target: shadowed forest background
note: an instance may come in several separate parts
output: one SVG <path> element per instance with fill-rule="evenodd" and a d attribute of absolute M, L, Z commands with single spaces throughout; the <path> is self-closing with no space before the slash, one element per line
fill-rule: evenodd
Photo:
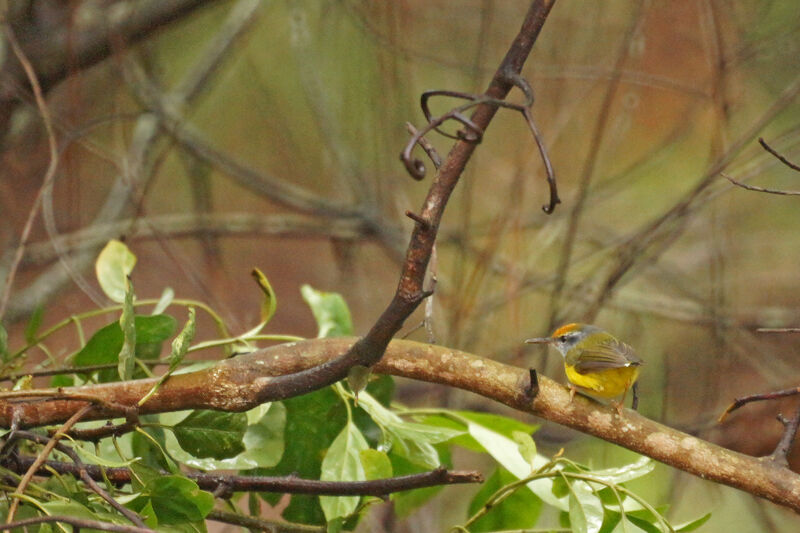
<path fill-rule="evenodd" d="M 716 418 L 735 397 L 799 385 L 798 334 L 761 333 L 757 329 L 799 326 L 800 199 L 741 190 L 719 173 L 762 187 L 800 190 L 800 177 L 757 144 L 759 136 L 791 161 L 800 162 L 800 13 L 793 1 L 576 2 L 558 0 L 523 72 L 536 93 L 533 113 L 557 176 L 561 203 L 550 216 L 541 211 L 548 194 L 541 157 L 520 114 L 502 110 L 480 144 L 445 213 L 432 268 L 437 278 L 430 331 L 420 327 L 424 308 L 407 321 L 401 336 L 435 343 L 522 366 L 564 381 L 561 358 L 523 345 L 525 338 L 544 335 L 561 323 L 579 320 L 598 324 L 635 347 L 643 359 L 640 413 L 750 455 L 770 454 L 783 429 L 775 415 L 795 413 L 797 400 L 751 405 L 716 425 Z M 208 301 L 238 334 L 258 322 L 261 294 L 249 276 L 254 266 L 266 273 L 280 300 L 270 331 L 315 337 L 317 327 L 300 294 L 301 284 L 341 293 L 350 305 L 357 335 L 368 330 L 392 296 L 412 224 L 403 212 L 418 209 L 429 185 L 410 178 L 398 157 L 409 136 L 405 122 L 423 126 L 419 94 L 428 88 L 480 92 L 490 79 L 528 7 L 525 1 L 325 1 L 199 2 L 136 35 L 118 35 L 103 58 L 85 67 L 79 51 L 94 27 L 133 21 L 154 7 L 152 2 L 86 2 L 12 2 L 8 16 L 22 47 L 52 73 L 42 80 L 58 143 L 58 164 L 12 286 L 4 319 L 12 344 L 21 344 L 28 321 L 42 308 L 44 326 L 107 302 L 93 277 L 94 258 L 109 238 L 123 238 L 139 259 L 132 278 L 140 298 L 157 298 L 168 285 L 181 297 Z M 5 280 L 50 161 L 47 136 L 30 88 L 6 45 L 0 80 L 0 282 Z M 635 488 L 655 501 L 669 501 L 677 517 L 714 512 L 702 531 L 795 531 L 798 517 L 761 500 L 660 467 Z M 576 458 L 600 468 L 632 460 L 631 452 L 547 423 L 535 436 L 540 447 L 554 454 L 561 446 Z M 498 411 L 472 394 L 399 380 L 399 400 L 411 404 Z M 449 505 L 475 488 L 451 488 L 412 519 L 422 529 L 448 523 Z M 50 346 L 64 345 L 54 358 L 75 349 L 76 339 L 66 332 Z M 444 156 L 452 142 L 433 133 L 426 136 Z M 59 35 L 64 37 L 63 57 L 48 49 Z M 434 99 L 434 115 L 459 102 Z M 200 316 L 198 339 L 214 334 Z M 215 68 L 200 68 L 213 57 Z"/>

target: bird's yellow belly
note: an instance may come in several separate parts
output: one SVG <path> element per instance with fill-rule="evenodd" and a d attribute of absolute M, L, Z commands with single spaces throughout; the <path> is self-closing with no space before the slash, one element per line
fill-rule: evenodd
<path fill-rule="evenodd" d="M 639 371 L 639 366 L 632 366 L 616 368 L 611 368 L 603 370 L 590 372 L 583 374 L 577 372 L 573 366 L 565 365 L 565 369 L 567 377 L 572 384 L 594 395 L 605 398 L 613 398 L 621 395 L 627 391 L 634 383 L 638 377 Z"/>

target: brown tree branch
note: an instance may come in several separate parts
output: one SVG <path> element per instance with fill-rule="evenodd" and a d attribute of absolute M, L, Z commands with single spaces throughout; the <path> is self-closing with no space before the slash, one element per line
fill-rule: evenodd
<path fill-rule="evenodd" d="M 69 24 L 55 29 L 41 27 L 36 20 L 26 21 L 24 25 L 20 20 L 11 21 L 18 33 L 33 36 L 21 44 L 39 78 L 43 91 L 46 92 L 74 72 L 87 68 L 107 58 L 111 53 L 110 41 L 112 37 L 133 43 L 147 37 L 164 26 L 184 17 L 205 4 L 212 4 L 207 0 L 138 0 L 117 3 L 115 16 L 111 16 L 107 7 L 99 7 L 104 11 L 93 17 L 91 24 L 77 32 Z M 27 86 L 26 76 L 20 67 L 12 62 L 4 62 L 0 68 L 0 131 L 5 131 L 8 118 L 19 101 L 18 96 L 21 88 Z M 63 3 L 64 10 L 74 9 L 73 4 Z"/>
<path fill-rule="evenodd" d="M 382 497 L 392 493 L 421 488 L 451 484 L 481 483 L 484 479 L 479 472 L 450 470 L 441 467 L 431 471 L 382 479 L 363 481 L 343 482 L 302 479 L 295 476 L 259 476 L 188 472 L 185 476 L 196 482 L 201 489 L 215 493 L 222 486 L 228 492 L 265 492 L 341 496 L 357 495 Z M 131 482 L 131 470 L 123 467 L 104 468 L 94 465 L 78 465 L 57 461 L 47 461 L 46 464 L 38 467 L 37 475 L 48 476 L 55 472 L 80 476 L 82 468 L 93 479 L 99 481 L 107 479 L 118 486 Z M 36 458 L 23 456 L 16 457 L 10 456 L 2 462 L 3 466 L 15 472 L 29 468 Z"/>
<path fill-rule="evenodd" d="M 800 512 L 800 476 L 768 459 L 756 458 L 732 451 L 650 420 L 630 410 L 624 410 L 621 417 L 611 408 L 577 395 L 571 403 L 568 388 L 543 376 L 538 376 L 538 393 L 532 400 L 527 392 L 530 387 L 530 371 L 448 348 L 409 341 L 394 340 L 390 344 L 383 359 L 373 367 L 374 371 L 463 389 L 509 406 L 619 445 L 705 479 L 737 488 Z M 323 364 L 351 348 L 355 338 L 319 339 L 281 345 L 226 360 L 209 369 L 193 373 L 172 376 L 141 409 L 140 414 L 201 408 L 234 411 L 243 411 L 264 402 L 286 398 L 291 391 L 284 387 L 274 387 L 278 376 L 294 373 Z M 64 420 L 87 402 L 59 399 L 34 402 L 0 401 L 0 426 L 9 427 L 14 415 L 21 427 L 54 424 Z M 107 418 L 124 416 L 123 409 L 113 407 L 117 404 L 132 406 L 151 389 L 155 379 L 79 387 L 62 391 L 105 398 L 105 405 L 95 405 L 85 418 Z"/>

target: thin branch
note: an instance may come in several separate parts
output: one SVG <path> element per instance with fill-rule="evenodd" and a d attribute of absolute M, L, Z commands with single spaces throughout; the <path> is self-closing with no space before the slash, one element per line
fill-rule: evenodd
<path fill-rule="evenodd" d="M 67 455 L 73 462 L 77 468 L 78 475 L 85 484 L 122 515 L 136 525 L 142 527 L 146 527 L 142 519 L 138 514 L 122 505 L 113 498 L 101 487 L 97 483 L 88 473 L 88 467 L 80 459 L 77 453 L 71 448 L 55 441 L 55 439 L 46 437 L 32 432 L 20 430 L 15 430 L 9 438 L 6 445 L 8 445 L 19 439 L 25 439 L 48 446 L 52 442 L 55 449 Z M 38 469 L 31 466 L 28 470 L 34 472 Z"/>
<path fill-rule="evenodd" d="M 54 179 L 59 160 L 57 143 L 49 110 L 44 99 L 41 87 L 36 72 L 21 47 L 10 24 L 6 21 L 3 25 L 3 30 L 16 58 L 22 66 L 34 93 L 36 104 L 43 121 L 47 135 L 50 157 L 49 164 L 44 176 L 42 184 L 37 193 L 22 232 L 21 238 L 0 296 L 0 321 L 3 317 L 10 297 L 11 289 L 18 268 L 25 250 L 25 246 L 30 235 L 34 221 L 40 209 L 44 193 L 51 185 Z"/>
<path fill-rule="evenodd" d="M 23 528 L 29 526 L 45 523 L 51 523 L 55 522 L 69 524 L 81 529 L 93 529 L 118 533 L 153 533 L 154 530 L 146 527 L 139 527 L 112 523 L 61 515 L 51 515 L 31 518 L 20 520 L 12 523 L 0 524 L 0 531 L 16 528 Z"/>
<path fill-rule="evenodd" d="M 775 400 L 777 399 L 800 394 L 800 387 L 796 387 L 794 388 L 764 393 L 755 394 L 735 399 L 718 418 L 718 422 L 722 423 L 730 413 L 749 403 L 760 401 Z"/>
<path fill-rule="evenodd" d="M 759 137 L 758 141 L 761 146 L 767 151 L 780 161 L 793 170 L 800 171 L 800 166 L 790 161 L 784 156 L 771 147 L 762 137 Z"/>
<path fill-rule="evenodd" d="M 481 472 L 450 470 L 441 467 L 430 471 L 420 473 L 366 481 L 341 482 L 304 479 L 293 476 L 259 476 L 189 472 L 183 475 L 196 482 L 201 489 L 212 492 L 224 487 L 227 492 L 264 492 L 339 496 L 372 496 L 381 497 L 398 492 L 442 485 L 481 483 L 483 479 Z M 55 472 L 80 476 L 83 469 L 92 479 L 100 481 L 107 479 L 118 486 L 131 482 L 131 471 L 125 467 L 102 468 L 95 465 L 73 464 L 57 461 L 48 461 L 44 464 L 37 465 L 37 474 L 47 476 Z M 8 458 L 3 465 L 13 471 L 30 468 L 34 458 L 22 456 Z"/>
<path fill-rule="evenodd" d="M 769 458 L 781 466 L 788 468 L 788 456 L 794 444 L 796 437 L 798 428 L 800 425 L 800 407 L 799 405 L 793 418 L 787 421 L 781 417 L 778 419 L 785 425 L 783 434 L 775 449 Z"/>
<path fill-rule="evenodd" d="M 760 192 L 778 195 L 795 196 L 800 196 L 800 191 L 784 190 L 765 188 L 746 184 L 738 181 L 724 172 L 720 174 L 733 184 L 744 189 L 751 191 Z"/>
<path fill-rule="evenodd" d="M 60 438 L 91 409 L 91 405 L 87 405 L 75 412 L 47 442 L 42 450 L 40 451 L 32 465 L 26 471 L 16 489 L 15 492 L 22 495 L 38 469 L 46 460 L 49 455 L 56 446 Z M 12 522 L 17 509 L 19 505 L 20 499 L 12 494 L 13 500 L 10 505 L 6 519 L 7 524 Z M 17 433 L 12 431 L 12 436 Z"/>

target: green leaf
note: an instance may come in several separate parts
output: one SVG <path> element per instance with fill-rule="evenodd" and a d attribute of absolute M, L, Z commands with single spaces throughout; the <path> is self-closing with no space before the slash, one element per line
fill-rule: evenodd
<path fill-rule="evenodd" d="M 365 474 L 366 480 L 384 479 L 392 477 L 392 468 L 391 461 L 385 452 L 373 449 L 368 449 L 360 451 L 360 458 Z"/>
<path fill-rule="evenodd" d="M 25 339 L 28 344 L 33 344 L 36 339 L 39 328 L 40 329 L 43 319 L 44 307 L 40 304 L 35 307 L 35 308 L 26 327 L 24 335 L 25 335 Z"/>
<path fill-rule="evenodd" d="M 327 452 L 322 462 L 320 479 L 324 481 L 361 481 L 367 479 L 362 465 L 360 455 L 362 451 L 369 449 L 367 442 L 355 424 L 349 422 L 334 440 Z M 355 512 L 360 498 L 356 496 L 320 496 L 320 504 L 328 522 L 340 517 L 347 517 Z"/>
<path fill-rule="evenodd" d="M 222 459 L 235 456 L 244 450 L 243 439 L 247 426 L 247 416 L 243 413 L 230 413 L 207 410 L 196 410 L 171 429 L 183 449 L 196 457 L 212 457 L 216 459 Z"/>
<path fill-rule="evenodd" d="M 664 533 L 657 519 L 649 511 L 638 515 L 636 511 L 633 512 L 629 512 L 625 514 L 624 519 L 634 528 L 634 533 L 641 531 L 644 533 Z M 627 529 L 632 529 L 629 525 Z"/>
<path fill-rule="evenodd" d="M 542 507 L 542 501 L 525 486 L 521 486 L 509 496 L 491 508 L 491 511 L 472 524 L 468 529 L 472 532 L 483 532 L 531 528 L 537 523 Z M 503 468 L 498 467 L 482 486 L 471 502 L 469 508 L 469 514 L 473 515 L 485 505 L 494 493 L 510 483 L 517 481 L 516 477 Z"/>
<path fill-rule="evenodd" d="M 296 475 L 301 478 L 312 479 L 320 479 L 321 463 L 326 449 L 347 423 L 346 409 L 339 396 L 328 386 L 312 393 L 288 399 L 281 402 L 286 409 L 285 442 L 292 444 L 286 447 L 280 461 L 275 467 L 255 470 L 255 475 Z M 287 521 L 322 525 L 326 521 L 317 496 L 294 494 L 282 515 Z M 274 505 L 280 498 L 281 494 L 265 494 L 261 496 Z"/>
<path fill-rule="evenodd" d="M 163 342 L 173 335 L 177 327 L 177 322 L 175 318 L 170 315 L 161 314 L 152 316 L 140 315 L 136 315 L 135 320 L 137 344 L 147 343 L 147 344 Z"/>
<path fill-rule="evenodd" d="M 711 513 L 708 513 L 696 519 L 681 525 L 675 526 L 675 532 L 684 532 L 693 531 L 697 529 L 708 521 L 711 517 Z"/>
<path fill-rule="evenodd" d="M 171 455 L 177 460 L 186 465 L 203 470 L 246 470 L 272 467 L 280 461 L 284 451 L 284 431 L 286 419 L 286 410 L 281 402 L 273 402 L 265 412 L 260 406 L 243 414 L 250 423 L 252 413 L 256 412 L 261 414 L 248 425 L 242 440 L 244 451 L 232 457 L 223 459 L 216 459 L 208 457 L 200 458 L 190 455 L 180 448 L 176 448 L 172 439 L 167 435 L 166 445 Z"/>
<path fill-rule="evenodd" d="M 133 286 L 129 279 L 126 278 L 126 289 L 122 312 L 119 321 L 123 336 L 123 342 L 122 347 L 119 353 L 118 364 L 118 372 L 121 380 L 124 381 L 132 379 L 135 365 L 136 332 L 134 317 L 134 312 L 133 301 L 134 295 Z"/>
<path fill-rule="evenodd" d="M 302 285 L 301 291 L 302 296 L 311 309 L 319 329 L 318 338 L 347 336 L 353 334 L 353 325 L 349 309 L 341 295 L 317 290 L 308 285 Z"/>
<path fill-rule="evenodd" d="M 116 363 L 123 344 L 123 336 L 119 321 L 114 321 L 96 332 L 79 352 L 73 357 L 73 364 L 77 367 Z M 173 334 L 177 323 L 174 318 L 168 315 L 162 315 L 148 316 L 138 315 L 133 318 L 136 331 L 137 345 L 161 343 Z M 117 372 L 112 372 L 116 376 Z"/>
<path fill-rule="evenodd" d="M 582 533 L 598 533 L 602 526 L 604 518 L 604 509 L 599 499 L 588 484 L 582 481 L 573 481 L 568 483 L 570 488 L 569 509 L 569 516 L 571 526 L 575 532 Z"/>
<path fill-rule="evenodd" d="M 59 515 L 92 520 L 99 520 L 98 516 L 88 508 L 81 504 L 72 501 L 68 502 L 56 500 L 49 502 L 39 504 L 40 506 L 47 515 Z"/>
<path fill-rule="evenodd" d="M 437 493 L 443 489 L 442 485 L 395 493 L 391 495 L 391 499 L 398 517 L 402 518 L 406 517 L 414 510 L 430 501 Z M 394 476 L 401 476 L 420 473 L 429 469 L 415 464 L 407 459 L 395 453 L 390 452 L 389 456 L 391 463 Z"/>
<path fill-rule="evenodd" d="M 170 287 L 166 287 L 162 292 L 162 294 L 159 300 L 151 312 L 151 315 L 157 315 L 163 313 L 166 309 L 172 302 L 174 298 L 174 290 Z"/>
<path fill-rule="evenodd" d="M 9 352 L 8 347 L 8 335 L 7 331 L 0 321 L 0 359 L 4 362 L 8 361 Z"/>
<path fill-rule="evenodd" d="M 479 423 L 469 420 L 467 428 L 470 435 L 502 466 L 519 479 L 523 479 L 531 474 L 533 468 L 537 468 L 545 464 L 548 460 L 538 455 L 533 466 L 527 461 L 523 457 L 516 442 L 511 439 L 484 426 Z M 566 497 L 557 497 L 552 492 L 553 480 L 548 478 L 542 478 L 526 484 L 534 493 L 546 503 L 561 510 L 568 510 L 568 504 Z"/>
<path fill-rule="evenodd" d="M 535 462 L 537 453 L 536 445 L 530 434 L 519 431 L 514 431 L 512 435 L 513 440 L 517 443 L 519 451 L 524 460 L 531 464 L 532 469 Z"/>
<path fill-rule="evenodd" d="M 100 253 L 95 263 L 96 276 L 103 291 L 110 299 L 121 304 L 125 300 L 126 288 L 126 281 L 136 263 L 136 257 L 125 244 L 117 240 L 110 240 Z"/>
<path fill-rule="evenodd" d="M 509 417 L 495 414 L 466 411 L 452 411 L 459 417 L 469 420 L 486 427 L 497 433 L 513 439 L 515 431 L 530 434 L 537 432 L 539 426 L 525 423 Z"/>
<path fill-rule="evenodd" d="M 158 389 L 178 367 L 185 357 L 195 334 L 195 309 L 190 306 L 188 320 L 184 327 L 177 337 L 173 340 L 171 352 L 169 356 L 169 369 L 160 377 L 158 381 L 145 396 L 140 399 L 138 403 L 139 406 L 143 405 Z"/>
<path fill-rule="evenodd" d="M 149 497 L 159 524 L 168 525 L 173 525 L 202 520 L 206 517 L 213 507 L 214 503 L 214 498 L 210 493 L 200 490 L 196 482 L 179 475 L 166 475 L 149 481 L 146 485 L 143 493 Z"/>
<path fill-rule="evenodd" d="M 348 384 L 355 397 L 355 403 L 357 404 L 359 398 L 359 394 L 366 389 L 370 379 L 371 371 L 368 367 L 360 365 L 354 365 L 349 369 L 347 379 Z"/>
<path fill-rule="evenodd" d="M 251 274 L 260 288 L 264 295 L 261 305 L 261 324 L 264 325 L 268 323 L 274 315 L 277 305 L 277 299 L 274 291 L 266 276 L 257 268 L 253 268 Z"/>
<path fill-rule="evenodd" d="M 381 404 L 367 392 L 363 392 L 360 397 L 359 406 L 366 411 L 391 440 L 393 451 L 405 457 L 415 463 L 430 468 L 437 468 L 441 463 L 438 453 L 433 444 L 445 442 L 463 434 L 463 430 L 459 430 L 414 422 L 407 422 Z"/>
<path fill-rule="evenodd" d="M 642 456 L 635 462 L 620 467 L 601 470 L 593 470 L 591 473 L 592 476 L 607 482 L 615 484 L 620 484 L 646 475 L 653 471 L 655 467 L 655 462 L 648 457 Z"/>

